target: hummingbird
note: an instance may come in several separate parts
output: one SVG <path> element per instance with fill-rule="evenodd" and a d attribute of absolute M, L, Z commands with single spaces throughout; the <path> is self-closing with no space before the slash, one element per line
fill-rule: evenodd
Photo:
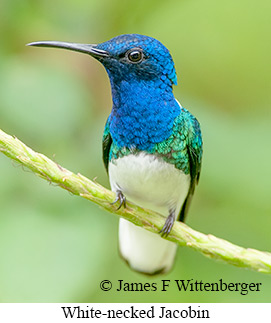
<path fill-rule="evenodd" d="M 174 263 L 177 248 L 177 244 L 163 238 L 170 233 L 175 221 L 184 221 L 196 186 L 199 180 L 202 160 L 202 137 L 199 123 L 196 118 L 175 99 L 173 92 L 173 85 L 177 85 L 177 79 L 174 62 L 169 51 L 160 41 L 148 36 L 137 34 L 123 34 L 99 44 L 86 44 L 52 41 L 43 41 L 33 42 L 27 45 L 35 46 L 61 48 L 88 54 L 100 62 L 104 67 L 110 79 L 112 98 L 112 109 L 104 128 L 102 147 L 103 151 L 103 161 L 108 174 L 111 190 L 117 194 L 114 203 L 118 203 L 118 208 L 126 206 L 126 200 L 159 213 L 165 217 L 165 222 L 159 234 L 150 232 L 122 218 L 119 221 L 119 251 L 121 256 L 133 270 L 150 275 L 166 273 L 171 269 Z"/>

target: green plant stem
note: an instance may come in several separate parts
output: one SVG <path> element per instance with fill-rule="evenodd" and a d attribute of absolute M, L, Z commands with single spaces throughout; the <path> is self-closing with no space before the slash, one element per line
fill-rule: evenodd
<path fill-rule="evenodd" d="M 163 226 L 165 219 L 161 215 L 128 202 L 126 208 L 122 208 L 117 211 L 115 206 L 111 204 L 115 197 L 114 193 L 95 182 L 90 180 L 79 173 L 75 174 L 61 166 L 44 155 L 34 151 L 15 137 L 13 137 L 0 130 L 0 151 L 7 156 L 23 165 L 42 178 L 48 181 L 56 184 L 74 194 L 78 195 L 95 203 L 108 211 L 124 218 L 154 233 L 158 233 Z M 180 222 L 175 222 L 173 229 L 167 239 L 177 243 L 181 246 L 187 246 L 197 251 L 210 258 L 217 259 L 236 266 L 246 268 L 264 273 L 271 273 L 271 253 L 260 251 L 253 249 L 240 247 L 229 242 L 209 234 L 207 235 L 194 230 L 185 224 Z"/>

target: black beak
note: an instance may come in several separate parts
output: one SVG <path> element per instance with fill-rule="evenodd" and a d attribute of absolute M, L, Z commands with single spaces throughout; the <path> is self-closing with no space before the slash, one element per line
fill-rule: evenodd
<path fill-rule="evenodd" d="M 33 42 L 26 45 L 28 46 L 49 47 L 57 48 L 61 48 L 79 52 L 85 53 L 90 55 L 96 58 L 103 57 L 108 57 L 109 53 L 106 51 L 97 48 L 97 45 L 93 44 L 87 44 L 71 43 L 67 42 L 51 41 L 40 41 L 36 42 Z"/>

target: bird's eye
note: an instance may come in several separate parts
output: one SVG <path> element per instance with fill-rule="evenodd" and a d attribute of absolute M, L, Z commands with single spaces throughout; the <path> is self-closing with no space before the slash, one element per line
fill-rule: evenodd
<path fill-rule="evenodd" d="M 141 49 L 135 48 L 136 49 L 132 49 L 128 51 L 126 55 L 128 59 L 131 63 L 140 63 L 143 59 L 143 53 Z"/>

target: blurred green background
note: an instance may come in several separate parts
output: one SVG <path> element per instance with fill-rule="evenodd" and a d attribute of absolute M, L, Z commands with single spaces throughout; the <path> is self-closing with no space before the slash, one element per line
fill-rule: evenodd
<path fill-rule="evenodd" d="M 43 0 L 0 0 L 0 128 L 17 137 L 34 149 L 45 154 L 66 168 L 98 180 L 102 184 L 109 187 L 102 161 L 101 143 L 104 124 L 111 108 L 110 86 L 105 72 L 98 62 L 86 55 L 60 50 L 25 47 L 26 42 L 42 40 L 57 40 L 86 43 L 102 42 L 122 33 L 142 33 L 157 38 L 169 48 L 175 61 L 179 84 L 174 91 L 181 104 L 196 115 L 201 124 L 204 141 L 203 167 L 200 181 L 187 220 L 188 224 L 199 231 L 212 234 L 243 246 L 271 251 L 270 237 L 271 219 L 271 155 L 270 142 L 271 136 L 270 117 L 271 90 L 270 85 L 271 65 L 270 18 L 271 2 L 267 0 L 216 1 L 183 0 L 153 1 L 81 0 L 77 1 L 57 0 L 50 2 Z M 6 302 L 271 302 L 271 277 L 212 261 L 187 248 L 179 248 L 175 268 L 170 274 L 156 278 L 145 277 L 130 270 L 119 257 L 117 243 L 118 218 L 100 209 L 91 203 L 45 182 L 16 164 L 3 155 L 0 155 L 0 301 Z M 192 292 L 180 293 L 173 287 L 167 292 L 116 292 L 117 281 L 158 283 L 163 279 L 195 279 L 216 283 L 220 278 L 227 282 L 262 282 L 261 291 L 243 296 L 236 292 Z M 104 278 L 112 281 L 113 290 L 104 292 L 98 286 Z"/>

